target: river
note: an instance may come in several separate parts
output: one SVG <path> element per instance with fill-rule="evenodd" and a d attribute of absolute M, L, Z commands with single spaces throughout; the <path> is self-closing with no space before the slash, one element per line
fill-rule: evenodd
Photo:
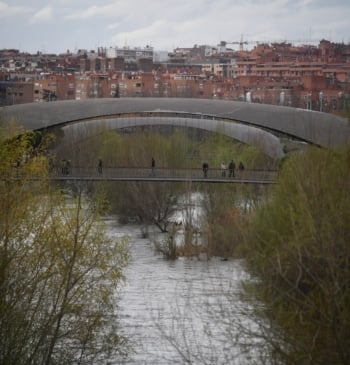
<path fill-rule="evenodd" d="M 131 260 L 125 271 L 125 282 L 120 294 L 120 331 L 129 340 L 133 350 L 123 364 L 141 365 L 208 364 L 251 364 L 261 342 L 247 330 L 256 331 L 256 325 L 252 319 L 252 310 L 249 299 L 242 299 L 241 280 L 249 279 L 241 260 L 233 260 L 223 261 L 218 258 L 212 258 L 208 260 L 204 257 L 182 258 L 172 261 L 164 259 L 162 255 L 156 254 L 150 238 L 142 238 L 140 225 L 119 225 L 114 217 L 106 220 L 110 234 L 115 237 L 129 236 Z"/>

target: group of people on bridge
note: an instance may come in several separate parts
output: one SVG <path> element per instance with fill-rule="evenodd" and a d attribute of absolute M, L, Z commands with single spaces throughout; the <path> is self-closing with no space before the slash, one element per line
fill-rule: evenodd
<path fill-rule="evenodd" d="M 235 177 L 235 173 L 236 165 L 234 161 L 232 159 L 228 165 L 229 177 Z M 202 168 L 204 177 L 207 177 L 208 175 L 209 165 L 206 161 L 202 164 Z M 226 177 L 227 166 L 224 161 L 221 164 L 221 175 L 222 177 Z M 244 165 L 241 160 L 238 166 L 239 171 L 243 171 L 245 167 L 244 166 Z"/>
<path fill-rule="evenodd" d="M 231 160 L 227 169 L 227 166 L 224 161 L 221 164 L 221 176 L 226 178 L 226 173 L 228 169 L 229 176 L 227 177 L 234 178 L 235 176 L 235 172 L 236 166 L 235 161 Z M 69 175 L 71 166 L 70 165 L 70 161 L 65 159 L 62 162 L 61 167 L 61 171 L 62 175 Z M 208 177 L 208 174 L 209 166 L 208 162 L 203 162 L 202 166 L 203 174 L 204 178 Z M 151 171 L 150 176 L 155 176 L 155 169 L 156 163 L 154 157 L 152 157 L 151 162 Z M 99 174 L 102 174 L 102 168 L 103 164 L 101 159 L 99 159 L 98 162 L 97 166 L 97 170 Z M 238 166 L 238 170 L 242 172 L 245 168 L 244 165 L 241 160 Z"/>
<path fill-rule="evenodd" d="M 229 173 L 229 177 L 235 177 L 235 172 L 236 166 L 233 160 L 231 160 L 228 167 Z M 203 172 L 203 176 L 206 178 L 208 175 L 209 166 L 208 162 L 203 162 L 202 167 Z M 226 172 L 227 168 L 225 163 L 223 162 L 222 161 L 221 168 L 221 175 L 222 177 L 226 177 Z M 151 176 L 155 176 L 155 161 L 154 157 L 152 157 L 151 162 Z M 245 169 L 244 165 L 241 160 L 238 166 L 239 171 L 243 171 Z"/>

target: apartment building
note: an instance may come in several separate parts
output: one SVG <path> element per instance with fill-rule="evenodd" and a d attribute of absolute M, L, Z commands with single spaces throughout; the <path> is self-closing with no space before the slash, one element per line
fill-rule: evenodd
<path fill-rule="evenodd" d="M 124 59 L 126 63 L 135 63 L 140 59 L 148 59 L 153 60 L 153 56 L 154 52 L 153 47 L 147 46 L 143 48 L 139 47 L 132 48 L 128 47 L 124 46 L 126 47 L 110 47 L 106 49 L 105 50 L 106 58 L 117 58 L 119 57 Z"/>
<path fill-rule="evenodd" d="M 35 79 L 34 84 L 34 89 L 33 100 L 34 102 L 47 101 L 53 101 L 57 99 L 57 87 L 58 83 L 57 80 L 56 75 L 46 74 L 47 75 L 43 74 L 39 78 Z"/>
<path fill-rule="evenodd" d="M 0 51 L 0 101 L 6 104 L 27 102 L 126 96 L 188 97 L 205 98 L 219 98 L 285 105 L 328 111 L 344 106 L 349 102 L 350 88 L 350 45 L 336 44 L 324 40 L 317 46 L 297 46 L 287 43 L 258 44 L 250 51 L 242 50 L 235 52 L 227 48 L 225 43 L 215 47 L 195 45 L 191 48 L 178 48 L 161 62 L 154 63 L 154 53 L 152 47 L 131 49 L 127 47 L 119 48 L 99 49 L 98 52 L 81 50 L 74 55 L 68 52 L 59 56 L 38 54 L 33 56 L 13 51 Z"/>
<path fill-rule="evenodd" d="M 6 105 L 20 104 L 33 102 L 34 86 L 33 82 L 13 81 L 8 81 L 6 82 L 0 82 L 0 87 L 3 91 L 0 94 L 3 98 L 2 102 Z"/>

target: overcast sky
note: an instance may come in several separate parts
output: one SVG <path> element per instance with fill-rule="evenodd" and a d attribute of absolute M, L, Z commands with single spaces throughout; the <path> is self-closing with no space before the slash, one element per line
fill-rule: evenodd
<path fill-rule="evenodd" d="M 37 51 L 59 53 L 69 50 L 84 49 L 92 50 L 98 47 L 120 46 L 139 47 L 152 46 L 157 50 L 172 50 L 177 47 L 190 47 L 194 45 L 217 45 L 221 40 L 236 42 L 241 40 L 248 41 L 250 47 L 257 41 L 295 41 L 327 39 L 336 42 L 350 43 L 350 0 L 171 0 L 0 0 L 0 48 L 14 48 L 33 53 Z"/>

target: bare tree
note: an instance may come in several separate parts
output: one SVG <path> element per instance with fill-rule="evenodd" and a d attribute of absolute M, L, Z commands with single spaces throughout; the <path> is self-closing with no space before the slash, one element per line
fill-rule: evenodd
<path fill-rule="evenodd" d="M 115 298 L 116 290 L 122 278 L 122 270 L 127 262 L 127 252 L 124 240 L 116 242 L 108 237 L 99 218 L 100 208 L 99 201 L 86 199 L 81 192 L 68 202 L 65 196 L 51 190 L 47 178 L 48 160 L 38 153 L 32 153 L 32 139 L 25 135 L 11 139 L 6 135 L 1 137 L 0 144 L 1 169 L 0 196 L 0 364 L 54 364 L 61 363 L 90 364 L 112 356 L 119 356 L 126 349 L 123 338 L 118 334 L 117 310 Z"/>

